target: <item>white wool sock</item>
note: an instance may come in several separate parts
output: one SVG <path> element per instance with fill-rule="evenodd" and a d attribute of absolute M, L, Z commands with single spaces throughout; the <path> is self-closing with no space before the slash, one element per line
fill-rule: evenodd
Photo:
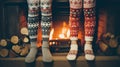
<path fill-rule="evenodd" d="M 84 46 L 85 58 L 87 60 L 94 60 L 95 58 L 95 56 L 93 52 L 92 45 L 90 42 L 86 42 L 85 46 Z M 88 52 L 88 53 L 87 54 L 87 52 Z"/>
<path fill-rule="evenodd" d="M 78 50 L 77 40 L 75 41 L 71 41 L 70 49 L 68 54 L 66 58 L 69 60 L 75 60 L 77 56 Z"/>
<path fill-rule="evenodd" d="M 49 42 L 47 41 L 43 41 L 42 46 L 42 56 L 43 54 L 42 58 L 44 62 L 52 62 L 53 60 L 51 53 L 49 49 Z"/>
<path fill-rule="evenodd" d="M 31 45 L 29 54 L 27 56 L 26 55 L 25 62 L 30 63 L 35 61 L 37 52 L 38 50 L 37 49 L 36 42 L 31 42 Z"/>

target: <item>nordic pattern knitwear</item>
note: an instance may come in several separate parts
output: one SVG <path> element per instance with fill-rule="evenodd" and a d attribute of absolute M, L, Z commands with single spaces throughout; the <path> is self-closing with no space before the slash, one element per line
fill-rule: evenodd
<path fill-rule="evenodd" d="M 41 14 L 44 16 L 48 16 L 52 15 L 52 0 L 41 0 L 41 4 L 40 2 L 41 8 Z"/>
<path fill-rule="evenodd" d="M 49 40 L 49 36 L 52 23 L 52 0 L 41 0 L 40 6 L 41 8 L 41 17 L 42 15 L 41 21 L 42 35 L 43 42 L 44 41 L 48 41 Z"/>
<path fill-rule="evenodd" d="M 27 0 L 28 6 L 28 21 L 27 25 L 28 23 L 28 28 L 30 40 L 32 42 L 37 40 L 37 31 L 39 24 L 39 0 Z"/>
<path fill-rule="evenodd" d="M 97 1 L 93 0 L 84 0 L 84 11 L 83 9 L 84 12 L 85 22 L 84 26 L 85 24 L 85 36 L 88 37 L 93 37 L 93 36 L 95 32 L 96 21 L 96 17 L 95 12 L 96 12 L 95 9 L 95 2 Z"/>
<path fill-rule="evenodd" d="M 78 39 L 78 35 L 79 27 L 80 19 L 82 8 L 82 0 L 69 0 L 70 6 L 70 14 L 69 19 L 70 33 L 70 39 L 73 40 L 77 40 Z"/>

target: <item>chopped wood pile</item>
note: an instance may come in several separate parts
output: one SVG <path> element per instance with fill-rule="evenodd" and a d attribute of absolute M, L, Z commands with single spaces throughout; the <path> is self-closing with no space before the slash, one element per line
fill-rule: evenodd
<path fill-rule="evenodd" d="M 104 54 L 107 55 L 120 55 L 120 40 L 119 42 L 120 38 L 119 36 L 115 36 L 114 34 L 108 33 L 104 33 L 106 34 L 102 34 L 101 37 L 101 38 L 97 43 L 99 46 L 100 51 Z"/>

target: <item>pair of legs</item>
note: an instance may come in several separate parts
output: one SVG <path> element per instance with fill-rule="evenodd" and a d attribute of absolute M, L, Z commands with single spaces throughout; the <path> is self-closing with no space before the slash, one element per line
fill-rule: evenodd
<path fill-rule="evenodd" d="M 40 21 L 39 16 L 39 12 L 41 9 L 41 20 L 42 36 L 42 49 L 43 61 L 46 62 L 51 62 L 52 60 L 52 56 L 49 50 L 49 39 L 50 29 L 52 22 L 52 10 L 51 8 L 52 4 L 52 0 L 27 0 L 28 4 L 28 27 L 30 40 L 31 46 L 29 54 L 26 56 L 25 61 L 25 62 L 30 63 L 34 61 L 36 57 L 37 51 L 37 45 L 36 47 L 37 39 L 37 31 L 39 24 Z M 92 44 L 94 32 L 95 22 L 95 0 L 84 0 L 84 5 L 82 6 L 82 0 L 70 0 L 70 14 L 69 18 L 70 26 L 70 37 L 71 43 L 70 50 L 67 56 L 67 59 L 70 60 L 75 60 L 77 55 L 78 49 L 77 41 L 78 39 L 78 33 L 80 20 L 81 10 L 82 12 L 82 8 L 83 6 L 85 21 L 85 41 L 86 41 L 84 49 L 85 53 L 85 58 L 88 60 L 93 60 L 94 58 L 94 56 L 92 48 Z"/>
<path fill-rule="evenodd" d="M 52 0 L 27 0 L 28 6 L 28 21 L 27 25 L 28 23 L 28 28 L 30 40 L 30 43 L 31 45 L 29 54 L 26 56 L 25 61 L 25 62 L 30 63 L 35 61 L 38 49 L 37 51 L 37 32 L 40 21 L 41 23 L 42 33 L 42 49 L 43 61 L 46 62 L 51 62 L 52 60 L 52 56 L 49 50 L 49 39 L 50 29 L 52 22 L 52 10 L 51 8 Z M 40 14 L 41 16 L 41 21 L 40 20 Z M 41 14 L 40 13 L 41 10 Z"/>
<path fill-rule="evenodd" d="M 70 30 L 70 37 L 71 43 L 70 50 L 67 56 L 67 59 L 70 60 L 75 60 L 77 56 L 78 48 L 77 42 L 78 38 L 79 24 L 81 19 L 80 18 L 82 10 L 83 10 L 84 14 L 84 21 L 85 37 L 85 43 L 84 47 L 85 59 L 88 60 L 94 60 L 95 57 L 93 53 L 92 45 L 93 37 L 95 29 L 96 21 L 95 11 L 95 7 L 96 1 L 94 0 L 69 0 L 70 6 L 70 14 L 69 18 Z"/>

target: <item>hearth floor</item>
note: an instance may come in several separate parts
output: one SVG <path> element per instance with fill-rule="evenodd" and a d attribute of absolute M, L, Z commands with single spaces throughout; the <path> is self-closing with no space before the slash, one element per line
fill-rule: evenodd
<path fill-rule="evenodd" d="M 0 67 L 120 67 L 120 56 L 96 56 L 95 60 L 93 61 L 86 61 L 83 55 L 81 56 L 77 56 L 79 57 L 75 60 L 77 61 L 69 61 L 67 60 L 65 55 L 58 55 L 60 56 L 56 55 L 53 55 L 53 59 L 54 61 L 50 63 L 46 63 L 42 61 L 42 56 L 39 56 L 37 57 L 35 62 L 30 64 L 24 62 L 25 57 L 21 57 L 9 58 L 0 58 Z"/>

